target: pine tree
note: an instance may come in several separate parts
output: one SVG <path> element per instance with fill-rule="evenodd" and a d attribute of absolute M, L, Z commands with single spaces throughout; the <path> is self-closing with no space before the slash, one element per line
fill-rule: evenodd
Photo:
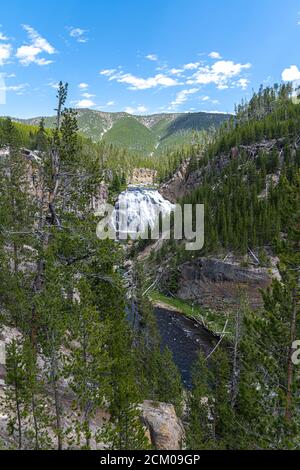
<path fill-rule="evenodd" d="M 70 386 L 75 394 L 74 405 L 79 412 L 82 418 L 77 426 L 78 442 L 80 444 L 82 433 L 85 439 L 85 449 L 90 448 L 90 440 L 92 436 L 90 428 L 90 423 L 91 419 L 99 408 L 105 408 L 105 398 L 109 392 L 108 378 L 111 364 L 106 346 L 107 340 L 108 329 L 104 322 L 100 320 L 100 316 L 93 302 L 93 296 L 88 285 L 86 280 L 81 279 L 76 288 L 76 295 L 78 299 L 72 308 L 71 330 L 70 337 L 71 353 L 66 359 L 65 372 L 71 379 Z"/>
<path fill-rule="evenodd" d="M 6 346 L 6 376 L 5 381 L 7 386 L 5 396 L 5 408 L 8 412 L 9 417 L 8 424 L 9 433 L 13 436 L 17 434 L 18 449 L 21 450 L 24 445 L 24 421 L 25 413 L 24 411 L 26 386 L 23 353 L 22 348 L 22 341 L 14 339 Z"/>
<path fill-rule="evenodd" d="M 26 437 L 29 443 L 33 442 L 32 447 L 36 450 L 52 448 L 52 443 L 48 432 L 53 420 L 52 413 L 49 413 L 50 401 L 45 395 L 45 384 L 42 376 L 42 372 L 39 367 L 36 353 L 29 338 L 23 342 L 22 356 L 24 363 L 24 379 L 26 391 L 26 398 L 24 407 L 28 418 L 28 422 L 26 428 Z"/>
<path fill-rule="evenodd" d="M 214 402 L 211 390 L 209 384 L 212 379 L 204 355 L 200 353 L 198 359 L 194 364 L 192 373 L 193 383 L 193 387 L 188 396 L 188 415 L 187 438 L 187 449 L 194 450 L 211 449 L 214 447 L 213 436 L 212 409 Z"/>

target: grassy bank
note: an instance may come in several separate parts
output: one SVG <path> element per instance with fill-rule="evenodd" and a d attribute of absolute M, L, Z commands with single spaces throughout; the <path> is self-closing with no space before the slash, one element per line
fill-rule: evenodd
<path fill-rule="evenodd" d="M 204 309 L 198 306 L 193 305 L 181 299 L 169 297 L 156 290 L 154 290 L 149 293 L 149 297 L 152 303 L 164 305 L 188 317 L 196 320 L 215 335 L 219 335 L 222 333 L 227 317 L 218 312 L 208 309 Z M 233 318 L 232 314 L 229 314 L 229 319 L 226 330 L 226 337 L 229 341 L 233 340 Z"/>

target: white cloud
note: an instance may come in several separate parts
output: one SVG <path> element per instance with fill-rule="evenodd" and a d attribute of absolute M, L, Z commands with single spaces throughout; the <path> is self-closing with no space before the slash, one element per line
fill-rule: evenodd
<path fill-rule="evenodd" d="M 0 44 L 0 66 L 4 65 L 10 58 L 12 53 L 12 46 L 9 44 Z"/>
<path fill-rule="evenodd" d="M 291 65 L 290 67 L 283 70 L 282 75 L 282 80 L 285 81 L 291 81 L 300 80 L 300 71 L 296 65 Z"/>
<path fill-rule="evenodd" d="M 79 108 L 87 108 L 92 107 L 96 105 L 96 103 L 90 99 L 83 99 L 76 102 L 75 101 L 75 106 Z"/>
<path fill-rule="evenodd" d="M 130 73 L 125 73 L 121 71 L 116 73 L 114 70 L 108 69 L 100 72 L 101 75 L 107 76 L 110 81 L 115 80 L 120 83 L 124 83 L 130 85 L 129 89 L 134 90 L 141 90 L 153 88 L 160 86 L 169 87 L 178 85 L 178 82 L 174 79 L 164 74 L 157 74 L 152 77 L 146 78 L 137 77 Z"/>
<path fill-rule="evenodd" d="M 83 82 L 79 84 L 78 87 L 83 90 L 88 88 L 89 85 L 86 83 Z"/>
<path fill-rule="evenodd" d="M 194 94 L 198 91 L 198 88 L 193 88 L 189 89 L 184 89 L 177 93 L 175 100 L 170 103 L 169 109 L 171 110 L 176 108 L 180 105 L 187 101 L 189 95 Z"/>
<path fill-rule="evenodd" d="M 169 70 L 169 73 L 173 75 L 180 75 L 182 74 L 184 70 L 181 68 L 173 68 Z"/>
<path fill-rule="evenodd" d="M 199 84 L 203 85 L 214 84 L 220 89 L 228 88 L 228 83 L 232 78 L 237 77 L 241 74 L 243 70 L 247 70 L 251 67 L 250 63 L 243 64 L 239 63 L 235 63 L 232 61 L 221 60 L 216 62 L 211 66 L 203 66 L 198 69 L 187 81 L 188 84 Z"/>
<path fill-rule="evenodd" d="M 200 64 L 200 62 L 193 62 L 195 63 L 191 62 L 193 63 L 188 63 L 184 65 L 183 64 L 183 69 L 186 70 L 193 70 L 198 68 Z"/>
<path fill-rule="evenodd" d="M 101 76 L 102 75 L 109 77 L 113 75 L 116 71 L 116 69 L 107 69 L 103 70 L 99 72 Z"/>
<path fill-rule="evenodd" d="M 82 97 L 88 99 L 93 98 L 91 97 L 95 97 L 95 95 L 90 93 L 85 92 L 81 94 Z"/>
<path fill-rule="evenodd" d="M 217 85 L 217 88 L 220 90 L 224 90 L 229 88 L 229 86 L 225 84 L 220 83 L 220 84 Z"/>
<path fill-rule="evenodd" d="M 129 106 L 124 109 L 125 112 L 131 114 L 138 114 L 147 112 L 147 108 L 143 105 L 140 105 L 135 108 Z"/>
<path fill-rule="evenodd" d="M 59 86 L 59 82 L 56 82 L 52 81 L 47 84 L 47 85 L 52 88 L 57 90 Z"/>
<path fill-rule="evenodd" d="M 20 93 L 19 94 L 25 90 L 29 85 L 28 83 L 24 83 L 22 84 L 6 86 L 1 87 L 1 90 L 16 92 Z"/>
<path fill-rule="evenodd" d="M 219 104 L 219 101 L 216 99 L 211 99 L 210 96 L 206 95 L 208 96 L 204 96 L 200 97 L 200 100 L 203 102 L 205 102 L 213 104 Z"/>
<path fill-rule="evenodd" d="M 115 104 L 115 102 L 113 101 L 108 101 L 106 104 L 106 106 L 111 107 L 109 106 L 114 106 Z"/>
<path fill-rule="evenodd" d="M 153 88 L 158 86 L 162 86 L 166 87 L 173 86 L 177 85 L 177 81 L 170 77 L 164 74 L 157 74 L 153 77 L 150 77 L 146 79 L 135 76 L 131 74 L 121 74 L 121 76 L 117 78 L 117 81 L 121 83 L 126 83 L 131 85 L 131 89 L 137 90 Z"/>
<path fill-rule="evenodd" d="M 30 44 L 20 46 L 17 50 L 16 56 L 19 60 L 20 64 L 27 66 L 33 63 L 41 66 L 50 64 L 53 61 L 44 59 L 38 56 L 42 53 L 45 53 L 51 55 L 56 52 L 54 48 L 51 44 L 29 25 L 23 25 L 24 30 L 26 31 L 30 40 Z"/>
<path fill-rule="evenodd" d="M 16 74 L 14 73 L 1 73 L 1 76 L 4 78 L 15 78 L 16 76 Z"/>
<path fill-rule="evenodd" d="M 158 60 L 158 56 L 155 54 L 147 54 L 149 55 L 145 56 L 145 58 L 151 61 L 156 61 Z"/>
<path fill-rule="evenodd" d="M 241 78 L 235 82 L 236 86 L 244 90 L 246 90 L 249 84 L 250 83 L 248 79 L 244 78 Z"/>
<path fill-rule="evenodd" d="M 88 40 L 87 36 L 86 38 L 86 33 L 89 31 L 80 28 L 76 28 L 72 27 L 67 29 L 69 29 L 69 35 L 77 41 L 77 42 L 82 43 L 86 43 Z"/>
<path fill-rule="evenodd" d="M 219 52 L 216 52 L 214 51 L 209 54 L 208 55 L 210 58 L 215 59 L 220 59 L 222 58 Z"/>
<path fill-rule="evenodd" d="M 223 90 L 232 87 L 247 88 L 249 81 L 245 72 L 252 67 L 250 63 L 235 63 L 233 60 L 216 60 L 210 65 L 202 61 L 198 61 L 187 63 L 179 67 L 163 66 L 163 70 L 159 67 L 156 74 L 144 78 L 129 72 L 125 72 L 120 66 L 110 69 L 103 69 L 98 73 L 107 78 L 108 81 L 114 81 L 128 85 L 128 89 L 133 90 L 143 90 L 152 89 L 158 87 L 170 87 L 186 85 L 205 85 L 214 84 L 218 89 Z M 214 58 L 222 59 L 220 53 L 211 51 L 210 56 Z"/>

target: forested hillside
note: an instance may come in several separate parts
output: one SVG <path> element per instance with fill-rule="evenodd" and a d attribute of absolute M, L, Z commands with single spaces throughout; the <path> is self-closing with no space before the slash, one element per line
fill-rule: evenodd
<path fill-rule="evenodd" d="M 201 308 L 203 297 L 191 296 L 190 314 L 221 332 L 220 345 L 208 360 L 202 353 L 194 369 L 194 387 L 189 399 L 190 412 L 187 433 L 188 446 L 192 449 L 297 449 L 299 439 L 299 368 L 292 358 L 300 333 L 299 312 L 300 270 L 300 106 L 291 99 L 292 88 L 290 85 L 261 88 L 248 103 L 237 106 L 237 115 L 221 127 L 205 152 L 191 157 L 184 182 L 190 189 L 180 202 L 205 205 L 205 244 L 201 253 L 186 252 L 182 243 L 171 240 L 152 252 L 148 260 L 148 270 L 153 269 L 154 277 L 158 265 L 169 271 L 158 284 L 161 294 L 165 294 L 165 302 L 175 305 L 174 296 L 180 307 L 180 298 L 188 298 L 182 286 L 188 273 L 195 269 L 195 277 L 188 277 L 188 281 L 199 293 L 211 289 L 215 296 L 220 296 L 223 282 L 230 288 L 229 273 L 237 273 L 231 282 L 236 288 L 235 303 L 222 301 L 221 311 Z M 262 305 L 254 310 L 250 305 L 247 294 L 253 287 L 247 285 L 246 276 L 267 274 L 268 270 L 271 276 L 269 287 L 263 292 Z M 275 258 L 278 271 L 273 278 Z M 210 266 L 212 272 L 205 272 L 203 266 Z"/>
<path fill-rule="evenodd" d="M 96 143 L 78 133 L 77 112 L 65 108 L 68 87 L 61 82 L 58 93 L 58 110 L 54 127 L 47 129 L 43 120 L 33 126 L 17 123 L 8 118 L 0 120 L 0 314 L 2 340 L 6 346 L 6 363 L 1 392 L 3 397 L 2 412 L 7 417 L 6 426 L 0 425 L 0 437 L 4 447 L 23 449 L 109 448 L 118 450 L 147 449 L 158 444 L 147 433 L 141 411 L 144 405 L 156 408 L 158 402 L 174 406 L 179 436 L 176 449 L 184 445 L 188 450 L 211 449 L 295 449 L 299 447 L 299 369 L 293 358 L 295 341 L 300 337 L 299 313 L 300 217 L 300 105 L 292 100 L 292 87 L 288 85 L 261 88 L 251 99 L 236 108 L 236 115 L 217 129 L 193 133 L 191 143 L 156 156 L 144 156 L 137 146 L 133 153 L 125 149 L 127 134 L 120 119 L 110 131 L 112 143 Z M 105 198 L 114 203 L 120 192 L 125 189 L 134 168 L 156 169 L 162 193 L 178 178 L 181 190 L 177 203 L 205 205 L 205 244 L 201 251 L 185 251 L 185 240 L 128 240 L 122 244 L 96 238 L 95 203 L 102 198 L 100 188 L 105 187 Z M 213 347 L 208 354 L 201 351 L 193 367 L 191 387 L 184 384 L 171 352 L 162 343 L 153 305 L 159 305 L 192 319 L 192 324 L 212 335 Z M 162 134 L 163 122 L 134 121 L 134 131 L 149 151 L 154 142 L 148 126 Z M 171 137 L 194 126 L 190 122 L 192 115 L 183 115 L 168 123 Z"/>
<path fill-rule="evenodd" d="M 139 418 L 141 411 L 137 406 L 147 399 L 173 403 L 180 409 L 181 385 L 179 375 L 168 351 L 160 352 L 158 336 L 153 325 L 150 343 L 145 328 L 133 331 L 126 319 L 126 297 L 118 266 L 122 266 L 124 253 L 119 245 L 109 240 L 100 241 L 96 236 L 97 219 L 94 214 L 92 201 L 107 170 L 103 162 L 108 149 L 87 147 L 78 139 L 76 118 L 73 110 L 63 109 L 68 87 L 61 82 L 58 94 L 58 109 L 56 125 L 53 131 L 46 132 L 42 122 L 37 132 L 18 126 L 8 118 L 1 123 L 0 196 L 0 272 L 1 338 L 6 346 L 5 387 L 1 389 L 1 413 L 7 416 L 5 428 L 0 427 L 1 447 L 23 449 L 102 448 L 106 445 L 112 449 L 136 449 L 147 448 L 151 445 Z M 29 143 L 28 137 L 36 139 L 37 158 L 26 158 L 22 146 Z M 104 418 L 99 420 L 100 409 Z"/>
<path fill-rule="evenodd" d="M 136 154 L 145 156 L 153 154 L 159 154 L 164 151 L 176 147 L 180 147 L 191 142 L 194 132 L 216 128 L 229 119 L 230 115 L 218 113 L 207 113 L 203 112 L 182 114 L 178 113 L 168 114 L 159 114 L 147 116 L 134 116 L 124 112 L 116 113 L 108 113 L 86 109 L 77 109 L 77 115 L 78 129 L 81 135 L 90 139 L 94 142 L 98 142 L 102 141 L 108 143 Z M 55 117 L 44 117 L 45 127 L 53 128 L 55 125 Z M 38 125 L 41 117 L 23 120 L 17 120 L 28 125 Z"/>

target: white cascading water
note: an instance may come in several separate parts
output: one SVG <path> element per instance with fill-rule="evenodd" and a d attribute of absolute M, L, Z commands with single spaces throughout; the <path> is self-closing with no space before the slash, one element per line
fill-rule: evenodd
<path fill-rule="evenodd" d="M 165 216 L 169 215 L 174 208 L 174 205 L 163 197 L 156 189 L 152 189 L 140 187 L 127 187 L 129 188 L 121 193 L 120 194 L 111 217 L 111 225 L 119 234 L 126 233 L 132 238 L 136 238 L 137 234 L 145 233 L 148 226 L 153 229 L 158 219 L 158 215 L 160 212 L 162 219 Z M 120 214 L 124 214 L 126 219 L 126 224 L 120 222 L 121 219 Z"/>

